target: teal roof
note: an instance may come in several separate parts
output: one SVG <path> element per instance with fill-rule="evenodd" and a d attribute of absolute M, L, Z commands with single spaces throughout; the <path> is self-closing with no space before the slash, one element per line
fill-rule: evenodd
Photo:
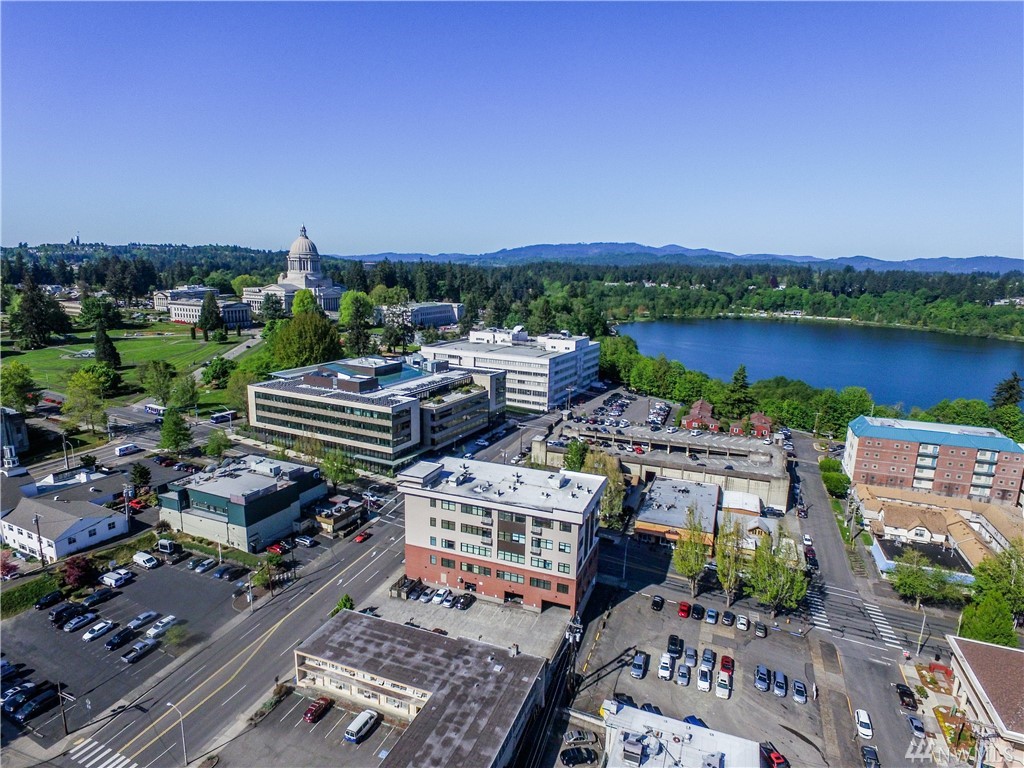
<path fill-rule="evenodd" d="M 858 437 L 866 437 L 960 447 L 991 451 L 1014 453 L 1024 453 L 1024 448 L 993 428 L 923 422 L 898 419 L 885 419 L 860 416 L 849 423 L 850 430 Z"/>

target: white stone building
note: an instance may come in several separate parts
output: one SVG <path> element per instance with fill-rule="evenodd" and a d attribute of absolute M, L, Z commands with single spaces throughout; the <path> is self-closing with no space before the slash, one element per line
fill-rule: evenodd
<path fill-rule="evenodd" d="M 292 243 L 287 258 L 287 271 L 281 274 L 277 283 L 260 288 L 245 288 L 243 292 L 243 300 L 256 314 L 261 311 L 264 298 L 268 295 L 278 296 L 285 311 L 290 313 L 295 294 L 302 289 L 311 290 L 318 303 L 326 312 L 337 313 L 340 307 L 340 301 L 345 289 L 341 286 L 336 286 L 330 278 L 322 275 L 321 268 L 321 260 L 315 244 L 306 236 L 306 229 L 303 225 L 300 230 L 300 236 Z"/>

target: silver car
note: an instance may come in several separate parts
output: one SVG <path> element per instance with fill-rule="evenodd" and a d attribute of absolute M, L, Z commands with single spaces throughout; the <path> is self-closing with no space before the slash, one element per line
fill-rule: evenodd
<path fill-rule="evenodd" d="M 696 667 L 698 663 L 697 654 L 697 650 L 695 646 L 687 646 L 685 650 L 685 659 L 684 663 L 687 668 L 692 668 Z"/>

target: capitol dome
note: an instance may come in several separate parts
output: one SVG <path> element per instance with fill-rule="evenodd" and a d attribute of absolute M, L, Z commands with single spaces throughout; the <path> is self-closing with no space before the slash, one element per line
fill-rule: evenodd
<path fill-rule="evenodd" d="M 303 225 L 300 230 L 300 235 L 291 245 L 289 252 L 289 257 L 305 257 L 318 256 L 318 252 L 315 245 L 306 235 L 306 229 Z"/>

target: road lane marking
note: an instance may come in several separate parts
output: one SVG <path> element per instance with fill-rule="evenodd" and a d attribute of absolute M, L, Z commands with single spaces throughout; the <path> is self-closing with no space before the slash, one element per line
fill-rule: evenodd
<path fill-rule="evenodd" d="M 343 718 L 339 717 L 336 723 L 328 732 L 325 736 L 325 739 L 329 737 L 338 726 L 342 724 Z"/>
<path fill-rule="evenodd" d="M 105 747 L 89 761 L 84 763 L 87 768 L 88 768 L 110 753 L 113 749 L 109 747 Z"/>
<path fill-rule="evenodd" d="M 145 768 L 149 768 L 168 752 L 175 748 L 176 745 L 172 745 L 159 754 L 156 758 L 145 766 Z"/>
<path fill-rule="evenodd" d="M 229 697 L 222 702 L 221 706 L 224 706 L 229 701 L 240 693 L 245 689 L 246 685 L 244 684 L 241 688 Z"/>
<path fill-rule="evenodd" d="M 257 622 L 253 627 L 246 631 L 244 634 L 240 636 L 239 641 L 245 637 L 255 631 L 261 626 Z"/>
<path fill-rule="evenodd" d="M 83 741 L 74 747 L 68 754 L 77 760 L 76 754 L 91 745 L 98 744 L 91 739 L 88 739 Z"/>
<path fill-rule="evenodd" d="M 123 759 L 121 755 L 115 752 L 106 761 L 96 768 L 112 768 L 113 765 Z"/>
<path fill-rule="evenodd" d="M 288 718 L 293 711 L 299 706 L 303 703 L 303 699 L 299 698 L 295 705 L 289 710 L 280 718 L 279 722 L 283 722 L 287 718 Z"/>
<path fill-rule="evenodd" d="M 205 664 L 202 666 L 193 673 L 186 678 L 183 682 L 187 682 L 201 672 L 207 665 Z"/>

